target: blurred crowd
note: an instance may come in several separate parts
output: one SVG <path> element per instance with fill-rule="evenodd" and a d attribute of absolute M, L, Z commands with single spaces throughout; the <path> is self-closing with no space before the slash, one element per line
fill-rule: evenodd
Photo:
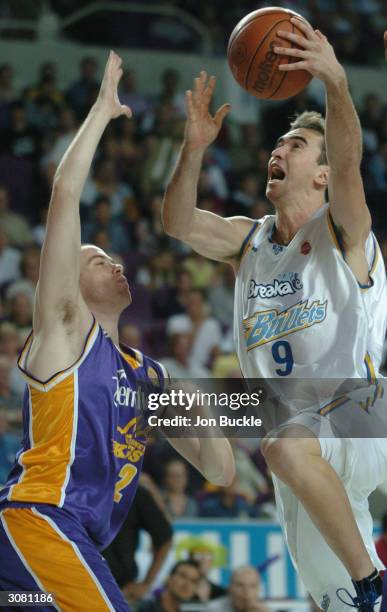
<path fill-rule="evenodd" d="M 133 109 L 133 119 L 118 119 L 109 125 L 102 139 L 81 199 L 82 241 L 98 245 L 123 264 L 132 290 L 133 304 L 123 315 L 120 324 L 121 341 L 162 361 L 174 378 L 241 377 L 233 347 L 232 332 L 234 277 L 231 267 L 209 261 L 164 234 L 160 218 L 163 191 L 178 154 L 184 131 L 184 95 L 180 88 L 180 74 L 168 68 L 161 75 L 158 95 L 152 99 L 137 89 L 135 69 L 126 68 L 120 88 L 120 99 Z M 15 90 L 12 65 L 0 65 L 0 484 L 5 479 L 19 442 L 21 417 L 20 406 L 23 387 L 16 365 L 17 356 L 31 328 L 34 291 L 38 280 L 40 250 L 45 234 L 45 222 L 53 177 L 62 156 L 96 97 L 99 86 L 99 67 L 94 57 L 86 57 L 80 62 L 78 79 L 64 92 L 57 85 L 57 66 L 50 60 L 41 65 L 38 75 L 21 91 Z M 265 196 L 266 168 L 273 142 L 287 129 L 289 116 L 307 109 L 321 110 L 319 102 L 304 92 L 297 97 L 279 104 L 268 105 L 262 112 L 260 122 L 237 125 L 227 121 L 215 143 L 206 153 L 198 187 L 198 207 L 226 216 L 241 215 L 258 218 L 273 211 Z M 158 471 L 167 459 L 163 454 L 161 464 L 157 453 L 166 452 L 161 443 L 150 447 L 145 469 L 157 484 L 163 482 L 163 493 L 171 516 L 252 517 L 271 515 L 271 485 L 257 448 L 240 441 L 235 446 L 239 465 L 237 483 L 221 491 L 210 490 L 179 461 L 166 464 L 165 474 Z M 368 201 L 373 214 L 375 230 L 386 258 L 387 246 L 384 204 L 387 196 L 387 109 L 376 95 L 370 92 L 358 110 L 362 121 L 364 138 L 363 174 Z"/>
<path fill-rule="evenodd" d="M 271 0 L 228 0 L 226 12 L 223 0 L 160 0 L 153 5 L 161 7 L 162 12 L 141 12 L 141 7 L 132 12 L 114 11 L 106 7 L 64 28 L 62 34 L 80 42 L 112 47 L 118 46 L 193 52 L 202 50 L 201 36 L 189 21 L 180 19 L 178 11 L 184 11 L 187 15 L 206 27 L 210 37 L 213 54 L 224 55 L 230 34 L 237 22 L 249 12 L 265 6 L 271 6 Z M 381 64 L 382 58 L 380 43 L 387 19 L 387 4 L 382 0 L 278 0 L 276 6 L 284 6 L 300 13 L 325 34 L 334 45 L 343 61 L 358 64 Z M 42 0 L 3 0 L 0 9 L 0 16 L 8 17 L 37 19 L 48 6 L 59 17 L 66 17 L 81 8 L 92 4 L 91 0 L 51 0 L 47 3 Z"/>

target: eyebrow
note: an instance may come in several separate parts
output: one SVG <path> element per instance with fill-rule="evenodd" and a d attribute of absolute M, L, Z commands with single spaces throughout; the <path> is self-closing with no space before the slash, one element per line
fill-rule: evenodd
<path fill-rule="evenodd" d="M 110 257 L 100 254 L 96 254 L 92 256 L 91 256 L 87 263 L 89 264 L 90 263 L 95 259 L 98 258 L 106 259 L 110 261 L 111 262 L 113 262 L 113 259 Z"/>
<path fill-rule="evenodd" d="M 286 138 L 288 140 L 299 140 L 303 142 L 303 143 L 307 145 L 309 143 L 308 142 L 303 136 L 293 135 L 295 136 L 290 136 Z M 284 142 L 285 138 L 283 135 L 282 137 L 278 138 L 278 139 L 275 144 L 275 148 L 276 148 L 282 144 Z"/>

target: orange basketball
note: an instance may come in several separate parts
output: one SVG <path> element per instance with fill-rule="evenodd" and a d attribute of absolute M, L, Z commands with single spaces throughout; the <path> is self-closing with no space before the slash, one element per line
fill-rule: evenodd
<path fill-rule="evenodd" d="M 261 99 L 274 99 L 279 100 L 291 97 L 303 90 L 312 78 L 311 74 L 304 70 L 285 72 L 278 70 L 280 64 L 299 61 L 299 58 L 292 58 L 275 54 L 273 50 L 275 46 L 288 47 L 298 47 L 289 41 L 278 37 L 277 30 L 283 30 L 304 36 L 303 32 L 289 21 L 293 17 L 308 23 L 302 16 L 290 10 L 279 7 L 267 7 L 252 12 L 244 17 L 235 27 L 230 37 L 227 52 L 227 58 L 232 73 L 238 84 L 251 94 Z"/>

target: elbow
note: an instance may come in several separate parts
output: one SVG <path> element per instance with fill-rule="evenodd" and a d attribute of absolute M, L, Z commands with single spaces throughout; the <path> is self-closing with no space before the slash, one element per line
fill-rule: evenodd
<path fill-rule="evenodd" d="M 175 239 L 180 240 L 184 240 L 186 235 L 185 232 L 182 232 L 168 215 L 162 214 L 161 220 L 164 231 L 167 235 Z"/>
<path fill-rule="evenodd" d="M 231 485 L 235 479 L 236 473 L 234 460 L 233 459 L 228 462 L 228 464 L 223 467 L 220 473 L 216 475 L 212 474 L 205 475 L 208 481 L 217 486 L 227 487 Z"/>

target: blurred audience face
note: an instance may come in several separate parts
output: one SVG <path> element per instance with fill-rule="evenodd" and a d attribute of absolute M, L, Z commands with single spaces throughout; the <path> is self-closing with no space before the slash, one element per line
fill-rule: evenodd
<path fill-rule="evenodd" d="M 166 584 L 169 594 L 180 602 L 188 601 L 194 597 L 200 578 L 199 569 L 193 565 L 186 563 L 181 563 L 169 577 Z"/>
<path fill-rule="evenodd" d="M 193 285 L 192 280 L 192 276 L 188 271 L 184 270 L 180 270 L 178 273 L 176 280 L 176 285 L 177 291 L 178 293 L 182 292 L 186 292 L 191 290 Z"/>
<path fill-rule="evenodd" d="M 20 291 L 13 296 L 10 300 L 10 318 L 16 325 L 21 326 L 27 326 L 31 325 L 32 321 L 32 305 L 29 296 L 25 293 Z"/>
<path fill-rule="evenodd" d="M 81 75 L 83 79 L 92 81 L 95 80 L 98 66 L 96 59 L 91 57 L 86 57 L 88 58 L 83 58 L 80 65 Z"/>
<path fill-rule="evenodd" d="M 8 238 L 6 234 L 3 230 L 0 229 L 0 254 L 8 245 Z"/>
<path fill-rule="evenodd" d="M 38 281 L 39 277 L 40 255 L 40 250 L 36 247 L 27 247 L 24 251 L 21 262 L 21 270 L 23 277 L 31 281 L 35 286 Z"/>
<path fill-rule="evenodd" d="M 172 347 L 172 355 L 177 361 L 183 365 L 187 365 L 192 343 L 191 334 L 175 334 L 171 339 Z"/>
<path fill-rule="evenodd" d="M 109 200 L 100 200 L 97 204 L 95 208 L 95 218 L 98 223 L 103 226 L 108 225 L 111 218 L 111 208 Z"/>
<path fill-rule="evenodd" d="M 132 348 L 140 350 L 142 343 L 141 333 L 140 329 L 136 326 L 131 324 L 126 324 L 120 328 L 120 334 L 119 332 L 120 342 Z"/>
<path fill-rule="evenodd" d="M 212 552 L 208 550 L 199 550 L 191 552 L 191 557 L 198 565 L 201 576 L 206 577 L 212 568 L 214 559 L 214 556 Z"/>
<path fill-rule="evenodd" d="M 200 291 L 193 290 L 189 294 L 186 306 L 187 312 L 191 319 L 195 321 L 204 317 L 205 315 L 203 295 Z"/>
<path fill-rule="evenodd" d="M 0 213 L 3 213 L 7 211 L 9 207 L 9 198 L 7 189 L 3 186 L 0 186 Z"/>
<path fill-rule="evenodd" d="M 237 612 L 247 612 L 249 608 L 255 605 L 259 599 L 260 581 L 260 576 L 255 568 L 248 566 L 235 570 L 233 573 L 229 590 L 229 594 L 232 602 L 233 609 Z"/>
<path fill-rule="evenodd" d="M 96 180 L 104 183 L 108 183 L 115 182 L 117 177 L 116 178 L 116 173 L 115 166 L 112 160 L 106 159 L 99 164 L 96 174 Z"/>
<path fill-rule="evenodd" d="M 3 395 L 7 396 L 10 392 L 10 375 L 12 367 L 12 361 L 9 357 L 4 355 L 0 355 L 0 395 Z"/>
<path fill-rule="evenodd" d="M 4 355 L 16 360 L 20 346 L 20 341 L 17 329 L 12 323 L 7 322 L 3 322 L 0 326 L 0 355 Z"/>
<path fill-rule="evenodd" d="M 175 460 L 177 461 L 172 461 L 167 464 L 165 470 L 164 484 L 167 491 L 171 493 L 185 493 L 188 481 L 188 477 L 186 465 L 181 460 Z"/>

